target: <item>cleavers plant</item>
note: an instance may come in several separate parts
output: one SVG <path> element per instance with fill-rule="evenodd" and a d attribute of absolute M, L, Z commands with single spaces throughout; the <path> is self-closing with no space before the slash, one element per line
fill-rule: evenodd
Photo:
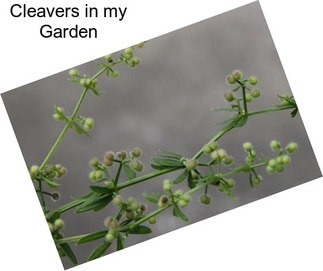
<path fill-rule="evenodd" d="M 97 85 L 98 78 L 103 74 L 113 78 L 119 77 L 119 73 L 114 67 L 122 63 L 130 67 L 136 67 L 141 62 L 139 57 L 134 56 L 135 47 L 143 48 L 144 42 L 126 49 L 116 58 L 111 55 L 106 55 L 105 60 L 98 63 L 100 67 L 99 71 L 91 77 L 81 74 L 75 69 L 69 70 L 70 82 L 81 85 L 83 91 L 71 115 L 67 115 L 62 107 L 54 106 L 53 119 L 66 123 L 61 132 L 45 158 L 40 165 L 32 165 L 29 169 L 30 175 L 40 199 L 41 205 L 59 253 L 61 257 L 67 256 L 73 263 L 77 265 L 77 259 L 68 243 L 74 242 L 81 245 L 101 238 L 102 242 L 88 255 L 88 260 L 93 260 L 103 255 L 111 245 L 115 242 L 117 250 L 123 249 L 125 240 L 133 234 L 150 234 L 151 230 L 146 223 L 156 224 L 158 214 L 172 208 L 172 214 L 185 222 L 189 220 L 183 210 L 191 202 L 191 194 L 197 192 L 201 193 L 199 201 L 203 204 L 211 204 L 210 187 L 214 187 L 219 191 L 227 194 L 232 198 L 235 184 L 233 176 L 240 172 L 246 172 L 251 187 L 261 184 L 263 177 L 256 172 L 258 168 L 265 167 L 268 174 L 283 171 L 285 166 L 291 162 L 290 154 L 296 152 L 298 145 L 294 142 L 284 145 L 275 139 L 270 142 L 270 147 L 274 153 L 266 158 L 258 155 L 252 143 L 244 142 L 242 146 L 246 154 L 245 161 L 238 163 L 224 149 L 220 148 L 218 143 L 219 139 L 230 131 L 245 125 L 251 116 L 271 112 L 290 109 L 292 118 L 296 115 L 298 108 L 292 95 L 279 95 L 280 103 L 275 106 L 256 111 L 249 111 L 248 104 L 262 95 L 261 91 L 256 87 L 258 80 L 256 76 L 251 76 L 244 78 L 241 71 L 236 70 L 227 76 L 227 83 L 232 86 L 232 90 L 225 93 L 224 97 L 229 103 L 228 107 L 215 110 L 232 113 L 230 117 L 224 121 L 216 124 L 224 125 L 214 136 L 191 157 L 185 157 L 181 154 L 165 151 L 158 152 L 153 156 L 150 164 L 152 171 L 146 174 L 137 176 L 143 169 L 143 163 L 139 160 L 142 154 L 142 150 L 136 146 L 129 152 L 120 149 L 116 152 L 109 150 L 104 154 L 102 159 L 92 158 L 89 162 L 90 169 L 89 178 L 93 183 L 89 186 L 90 190 L 87 194 L 78 197 L 68 203 L 51 210 L 46 207 L 46 195 L 55 201 L 61 196 L 57 191 L 49 192 L 44 190 L 44 184 L 55 190 L 59 185 L 59 181 L 68 170 L 60 164 L 50 164 L 55 152 L 68 130 L 73 129 L 79 134 L 88 135 L 94 124 L 94 119 L 79 115 L 80 108 L 87 94 L 92 93 L 96 95 L 100 94 Z M 65 223 L 60 217 L 62 213 L 72 209 L 77 213 L 89 211 L 98 211 L 112 203 L 117 207 L 118 211 L 115 215 L 107 217 L 104 221 L 104 226 L 103 230 L 69 237 L 64 237 L 62 233 Z M 179 172 L 177 177 L 172 180 L 166 177 L 163 183 L 163 194 L 157 193 L 143 193 L 143 199 L 157 205 L 154 210 L 147 212 L 147 207 L 136 199 L 132 197 L 125 199 L 122 195 L 122 190 L 135 185 L 175 171 Z M 176 185 L 187 181 L 188 190 L 176 189 Z M 126 180 L 120 180 L 122 170 L 125 174 Z"/>

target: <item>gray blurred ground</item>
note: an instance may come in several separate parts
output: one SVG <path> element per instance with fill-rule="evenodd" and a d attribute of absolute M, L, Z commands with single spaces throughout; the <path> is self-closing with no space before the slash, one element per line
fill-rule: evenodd
<path fill-rule="evenodd" d="M 225 83 L 225 76 L 234 69 L 239 68 L 247 75 L 256 74 L 260 79 L 260 87 L 263 91 L 263 96 L 249 106 L 254 110 L 279 103 L 276 94 L 291 92 L 259 4 L 256 2 L 151 40 L 138 53 L 143 63 L 134 69 L 120 66 L 120 76 L 117 80 L 103 78 L 98 82 L 103 94 L 100 98 L 89 93 L 80 112 L 83 116 L 91 116 L 95 118 L 96 124 L 90 138 L 76 135 L 74 131 L 69 131 L 53 158 L 52 163 L 61 163 L 69 169 L 59 190 L 63 198 L 57 203 L 47 201 L 50 208 L 54 208 L 88 191 L 88 187 L 91 183 L 88 179 L 88 160 L 95 155 L 101 157 L 106 150 L 130 149 L 134 146 L 140 146 L 144 151 L 145 173 L 151 171 L 149 164 L 150 158 L 156 150 L 170 150 L 190 157 L 220 129 L 214 123 L 224 118 L 226 114 L 213 112 L 210 108 L 227 106 L 222 94 L 231 88 Z M 237 185 L 235 189 L 236 198 L 232 199 L 211 189 L 212 203 L 208 206 L 203 206 L 198 203 L 199 192 L 193 196 L 192 204 L 185 210 L 192 223 L 319 177 L 321 174 L 301 119 L 299 115 L 293 120 L 288 111 L 252 117 L 246 126 L 232 131 L 220 141 L 220 145 L 239 161 L 243 162 L 244 156 L 241 143 L 251 140 L 259 154 L 272 155 L 269 145 L 270 140 L 277 139 L 286 144 L 291 141 L 299 142 L 299 151 L 292 158 L 292 162 L 283 173 L 269 176 L 262 170 L 258 171 L 265 177 L 263 183 L 254 189 L 249 188 L 247 175 L 240 174 L 235 177 Z M 69 84 L 67 71 L 49 77 L 8 92 L 2 95 L 23 154 L 28 165 L 41 163 L 62 128 L 64 124 L 55 122 L 51 117 L 54 104 L 64 107 L 67 113 L 71 112 L 81 92 L 80 86 Z M 65 236 L 80 234 L 102 229 L 104 217 L 114 214 L 115 209 L 109 206 L 97 213 L 91 212 L 75 215 L 70 211 L 63 215 L 66 225 L 64 232 Z M 153 234 L 145 236 L 132 236 L 125 242 L 128 246 L 186 225 L 166 211 L 158 217 L 158 223 L 153 226 Z M 130 195 L 142 200 L 142 191 L 161 191 L 162 177 L 132 187 L 121 192 L 125 197 Z M 95 244 L 86 244 L 74 248 L 79 261 L 83 262 Z M 77 67 L 80 71 L 91 75 L 96 72 L 97 66 L 92 62 Z M 72 265 L 66 260 L 62 260 L 66 269 Z"/>

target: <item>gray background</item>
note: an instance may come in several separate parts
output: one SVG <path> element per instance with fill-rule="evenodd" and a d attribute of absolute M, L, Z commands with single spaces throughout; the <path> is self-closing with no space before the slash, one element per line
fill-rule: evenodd
<path fill-rule="evenodd" d="M 160 149 L 177 152 L 189 157 L 198 151 L 200 147 L 214 135 L 220 127 L 213 125 L 227 114 L 213 112 L 211 108 L 218 108 L 227 106 L 222 94 L 231 88 L 225 82 L 226 75 L 238 67 L 247 75 L 256 74 L 260 79 L 260 87 L 263 91 L 263 95 L 249 106 L 254 110 L 279 103 L 276 94 L 291 92 L 259 4 L 256 2 L 165 35 L 149 41 L 142 50 L 137 51 L 143 63 L 134 69 L 121 65 L 119 70 L 121 75 L 118 79 L 101 78 L 98 85 L 103 94 L 99 98 L 89 93 L 81 109 L 80 115 L 95 117 L 96 124 L 90 138 L 76 135 L 74 131 L 69 131 L 52 159 L 52 163 L 61 163 L 68 168 L 68 173 L 62 181 L 59 190 L 62 195 L 60 202 L 46 201 L 51 209 L 69 201 L 74 197 L 86 193 L 91 182 L 87 178 L 89 172 L 88 161 L 93 156 L 101 157 L 106 150 L 130 149 L 134 146 L 140 146 L 144 151 L 143 160 L 146 166 L 143 174 L 150 171 L 149 162 L 154 152 Z M 251 140 L 259 154 L 270 155 L 269 141 L 276 138 L 285 144 L 291 141 L 299 142 L 299 150 L 292 158 L 292 164 L 286 167 L 285 173 L 269 176 L 262 170 L 258 170 L 264 177 L 263 183 L 254 189 L 249 188 L 247 174 L 239 174 L 235 178 L 237 184 L 235 190 L 236 198 L 232 199 L 211 187 L 212 204 L 204 206 L 198 203 L 199 192 L 193 196 L 192 203 L 185 211 L 192 223 L 305 182 L 322 176 L 300 117 L 291 118 L 288 111 L 252 117 L 246 126 L 232 131 L 220 141 L 220 145 L 235 157 L 236 161 L 244 162 L 243 142 Z M 63 123 L 57 123 L 51 117 L 54 104 L 64 107 L 68 114 L 72 111 L 81 91 L 80 87 L 69 83 L 67 72 L 65 71 L 3 94 L 3 99 L 27 164 L 39 164 L 44 158 L 63 126 Z M 66 223 L 64 235 L 69 236 L 103 229 L 103 218 L 116 212 L 113 206 L 109 206 L 97 213 L 91 212 L 75 215 L 70 211 L 62 215 Z M 146 236 L 132 236 L 125 242 L 128 246 L 186 225 L 172 216 L 169 210 L 158 217 L 158 223 L 152 227 L 154 233 Z M 161 191 L 163 177 L 131 187 L 121 192 L 125 196 L 135 196 L 140 200 L 143 191 Z M 96 243 L 73 247 L 79 262 L 83 262 Z M 98 71 L 94 61 L 77 67 L 82 72 L 90 75 Z M 71 266 L 68 260 L 64 259 L 63 263 L 66 268 Z"/>

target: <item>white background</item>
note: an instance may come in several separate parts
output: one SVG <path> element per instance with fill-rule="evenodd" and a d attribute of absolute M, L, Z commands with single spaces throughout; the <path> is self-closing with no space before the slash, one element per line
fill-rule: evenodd
<path fill-rule="evenodd" d="M 170 233 L 89 263 L 78 266 L 73 270 L 172 270 L 178 268 L 182 270 L 195 270 L 203 268 L 225 270 L 323 270 L 322 254 L 323 242 L 322 195 L 323 185 L 321 178 L 316 180 Z M 93 1 L 97 7 L 111 5 L 129 7 L 123 22 L 105 19 L 89 20 L 48 19 L 44 20 L 26 18 L 15 19 L 10 16 L 9 9 L 14 1 L 2 0 L 0 6 L 1 49 L 0 54 L 0 90 L 3 92 L 101 56 L 119 49 L 162 34 L 240 6 L 251 1 L 210 0 L 188 1 L 125 1 Z M 18 145 L 3 104 L 1 100 L 0 107 L 0 145 L 1 185 L 0 208 L 1 215 L 0 270 L 30 269 L 35 270 L 63 270 L 61 263 L 48 230 L 37 198 L 28 180 L 28 174 Z M 323 145 L 321 137 L 322 127 L 321 113 L 323 100 L 321 82 L 323 54 L 322 31 L 323 20 L 322 15 L 323 5 L 320 0 L 294 1 L 284 1 L 262 0 L 261 5 L 293 92 L 295 96 L 314 150 L 321 168 L 323 161 Z M 39 27 L 45 23 L 62 26 L 76 24 L 98 27 L 99 38 L 95 40 L 77 40 L 43 39 L 39 34 Z M 82 0 L 64 1 L 55 1 L 56 6 L 77 5 L 81 8 L 87 2 Z M 52 6 L 53 1 L 35 1 L 27 0 L 20 3 L 26 3 L 30 6 Z"/>

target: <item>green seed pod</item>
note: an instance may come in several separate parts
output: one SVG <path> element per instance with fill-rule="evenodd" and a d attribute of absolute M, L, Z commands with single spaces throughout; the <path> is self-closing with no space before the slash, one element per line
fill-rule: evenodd
<path fill-rule="evenodd" d="M 95 157 L 93 158 L 89 161 L 89 165 L 93 167 L 97 167 L 95 166 L 99 165 L 99 161 L 98 158 Z"/>
<path fill-rule="evenodd" d="M 218 155 L 220 160 L 225 160 L 223 159 L 227 158 L 227 152 L 223 149 L 219 149 L 218 151 Z"/>
<path fill-rule="evenodd" d="M 105 221 L 103 222 L 105 227 L 109 228 L 113 222 L 114 220 L 115 219 L 111 217 L 107 217 L 103 220 Z"/>
<path fill-rule="evenodd" d="M 226 92 L 224 95 L 225 99 L 229 102 L 232 102 L 234 99 L 233 93 L 231 92 Z"/>
<path fill-rule="evenodd" d="M 123 202 L 123 199 L 121 195 L 116 195 L 114 199 L 113 200 L 114 205 L 117 206 L 122 206 Z"/>
<path fill-rule="evenodd" d="M 165 179 L 163 182 L 163 190 L 166 192 L 170 192 L 172 188 L 172 187 L 171 183 L 169 179 Z"/>
<path fill-rule="evenodd" d="M 158 207 L 161 208 L 165 207 L 168 203 L 168 197 L 166 195 L 162 195 L 164 196 L 161 196 L 158 202 Z"/>
<path fill-rule="evenodd" d="M 127 59 L 128 59 L 132 58 L 133 54 L 133 51 L 131 47 L 128 48 L 127 47 L 124 51 L 124 54 Z"/>
<path fill-rule="evenodd" d="M 186 194 L 184 194 L 181 196 L 181 200 L 182 199 L 188 203 L 189 203 L 191 199 L 190 195 Z"/>
<path fill-rule="evenodd" d="M 133 160 L 130 162 L 130 166 L 133 170 L 137 171 L 141 171 L 142 169 L 142 164 L 137 160 Z"/>
<path fill-rule="evenodd" d="M 208 144 L 206 144 L 205 146 L 204 144 L 203 151 L 206 155 L 207 154 L 211 153 L 213 151 L 210 145 Z"/>
<path fill-rule="evenodd" d="M 77 70 L 76 69 L 72 69 L 69 71 L 69 75 L 72 77 L 78 76 L 79 74 Z"/>
<path fill-rule="evenodd" d="M 183 191 L 179 189 L 177 190 L 172 194 L 176 197 L 178 197 L 182 196 L 183 192 Z"/>
<path fill-rule="evenodd" d="M 113 60 L 112 56 L 113 55 L 109 54 L 105 56 L 105 58 L 108 62 L 112 62 Z"/>
<path fill-rule="evenodd" d="M 200 201 L 201 203 L 206 205 L 210 204 L 211 200 L 211 199 L 208 195 L 204 194 L 203 193 L 200 197 Z"/>
<path fill-rule="evenodd" d="M 143 48 L 144 46 L 144 42 L 141 42 L 137 44 L 138 49 L 139 48 Z"/>
<path fill-rule="evenodd" d="M 232 73 L 232 75 L 236 81 L 240 80 L 242 77 L 242 72 L 239 70 L 234 70 Z"/>
<path fill-rule="evenodd" d="M 55 113 L 52 115 L 53 119 L 59 121 L 57 120 L 61 120 L 64 118 L 60 115 L 61 114 Z"/>
<path fill-rule="evenodd" d="M 226 182 L 229 187 L 229 188 L 233 188 L 235 185 L 235 181 L 232 179 L 227 179 Z"/>
<path fill-rule="evenodd" d="M 271 168 L 275 168 L 277 163 L 276 164 L 276 159 L 270 159 L 268 162 L 268 166 L 273 167 Z"/>
<path fill-rule="evenodd" d="M 35 175 L 39 173 L 39 166 L 35 165 L 32 165 L 30 168 L 29 172 L 35 174 Z"/>
<path fill-rule="evenodd" d="M 282 164 L 277 164 L 276 167 L 276 171 L 279 172 L 283 172 L 284 170 L 284 165 Z"/>
<path fill-rule="evenodd" d="M 233 158 L 231 156 L 227 156 L 224 160 L 224 162 L 226 165 L 230 165 L 233 161 Z"/>
<path fill-rule="evenodd" d="M 136 147 L 134 148 L 133 148 L 131 152 L 134 157 L 140 157 L 142 153 L 142 150 L 140 148 Z"/>
<path fill-rule="evenodd" d="M 127 158 L 127 152 L 123 150 L 121 150 L 117 152 L 116 155 L 119 159 L 124 160 Z"/>
<path fill-rule="evenodd" d="M 96 170 L 95 173 L 95 180 L 99 180 L 102 179 L 103 175 L 103 172 L 100 170 Z"/>
<path fill-rule="evenodd" d="M 106 166 L 111 167 L 113 165 L 114 161 L 112 160 L 106 159 L 105 158 L 103 162 Z"/>
<path fill-rule="evenodd" d="M 256 85 L 258 82 L 258 78 L 257 77 L 252 75 L 252 77 L 251 75 L 248 79 L 248 83 L 252 85 Z"/>
<path fill-rule="evenodd" d="M 283 163 L 286 164 L 290 163 L 291 159 L 289 155 L 283 155 L 282 158 Z"/>
<path fill-rule="evenodd" d="M 63 220 L 60 218 L 59 218 L 54 221 L 54 225 L 55 229 L 59 230 L 63 228 L 65 224 Z"/>
<path fill-rule="evenodd" d="M 177 203 L 179 207 L 183 208 L 187 206 L 188 204 L 188 202 L 183 199 L 179 199 Z"/>
<path fill-rule="evenodd" d="M 194 180 L 198 180 L 199 178 L 199 174 L 198 174 L 193 170 L 192 172 L 191 170 L 191 175 L 193 179 Z"/>
<path fill-rule="evenodd" d="M 110 233 L 107 233 L 105 237 L 106 241 L 111 242 L 115 239 L 115 236 L 109 232 Z"/>
<path fill-rule="evenodd" d="M 138 57 L 133 57 L 132 60 L 133 61 L 135 65 L 139 65 L 141 63 L 141 59 Z"/>
<path fill-rule="evenodd" d="M 149 218 L 148 222 L 151 224 L 155 224 L 156 222 L 156 217 L 154 216 L 150 218 Z"/>
<path fill-rule="evenodd" d="M 283 159 L 283 157 L 282 156 L 278 156 L 276 159 L 276 163 L 282 165 L 284 164 Z"/>
<path fill-rule="evenodd" d="M 49 229 L 51 233 L 53 233 L 55 229 L 53 224 L 49 222 L 47 222 L 48 224 Z"/>
<path fill-rule="evenodd" d="M 106 182 L 105 183 L 105 184 L 107 188 L 112 190 L 113 189 L 115 188 L 115 185 L 113 181 L 108 181 Z"/>
<path fill-rule="evenodd" d="M 253 97 L 248 93 L 245 95 L 246 101 L 247 103 L 248 101 L 248 103 L 252 101 Z"/>
<path fill-rule="evenodd" d="M 96 180 L 96 171 L 91 171 L 89 174 L 89 179 L 92 180 Z"/>
<path fill-rule="evenodd" d="M 126 211 L 126 216 L 125 214 L 126 218 L 127 219 L 129 220 L 134 218 L 134 216 L 135 216 L 133 211 L 132 210 L 130 211 Z"/>
<path fill-rule="evenodd" d="M 275 168 L 272 167 L 268 165 L 266 168 L 267 173 L 269 174 L 273 174 L 275 172 Z"/>
<path fill-rule="evenodd" d="M 273 151 L 278 150 L 281 146 L 280 142 L 276 140 L 272 140 L 270 143 L 270 147 Z"/>
<path fill-rule="evenodd" d="M 113 160 L 115 155 L 114 156 L 114 152 L 112 151 L 107 151 L 104 156 L 104 159 L 111 160 Z"/>
<path fill-rule="evenodd" d="M 294 153 L 298 148 L 298 144 L 294 142 L 292 142 L 288 144 L 286 148 L 286 150 L 290 153 Z"/>
<path fill-rule="evenodd" d="M 227 83 L 230 84 L 235 84 L 236 82 L 236 81 L 233 75 L 228 75 L 226 78 Z"/>
<path fill-rule="evenodd" d="M 254 98 L 257 98 L 261 95 L 261 91 L 258 89 L 253 89 L 250 91 L 250 95 Z"/>
<path fill-rule="evenodd" d="M 53 192 L 51 195 L 51 199 L 55 202 L 59 200 L 61 196 L 60 197 L 60 193 L 56 192 Z"/>
<path fill-rule="evenodd" d="M 198 161 L 194 159 L 189 159 L 191 160 L 186 160 L 185 165 L 187 170 L 190 171 L 196 168 L 198 163 Z"/>
<path fill-rule="evenodd" d="M 256 185 L 260 184 L 262 181 L 262 176 L 260 175 L 256 176 L 258 177 L 253 176 L 252 181 L 253 184 Z"/>
<path fill-rule="evenodd" d="M 213 151 L 210 156 L 211 156 L 211 159 L 216 160 L 220 160 L 220 157 L 218 151 Z"/>
<path fill-rule="evenodd" d="M 248 142 L 244 142 L 246 143 L 243 143 L 243 149 L 247 152 L 251 152 L 253 148 L 253 147 L 252 143 Z"/>
<path fill-rule="evenodd" d="M 223 184 L 221 183 L 218 187 L 218 191 L 220 192 L 224 192 L 225 190 Z"/>

